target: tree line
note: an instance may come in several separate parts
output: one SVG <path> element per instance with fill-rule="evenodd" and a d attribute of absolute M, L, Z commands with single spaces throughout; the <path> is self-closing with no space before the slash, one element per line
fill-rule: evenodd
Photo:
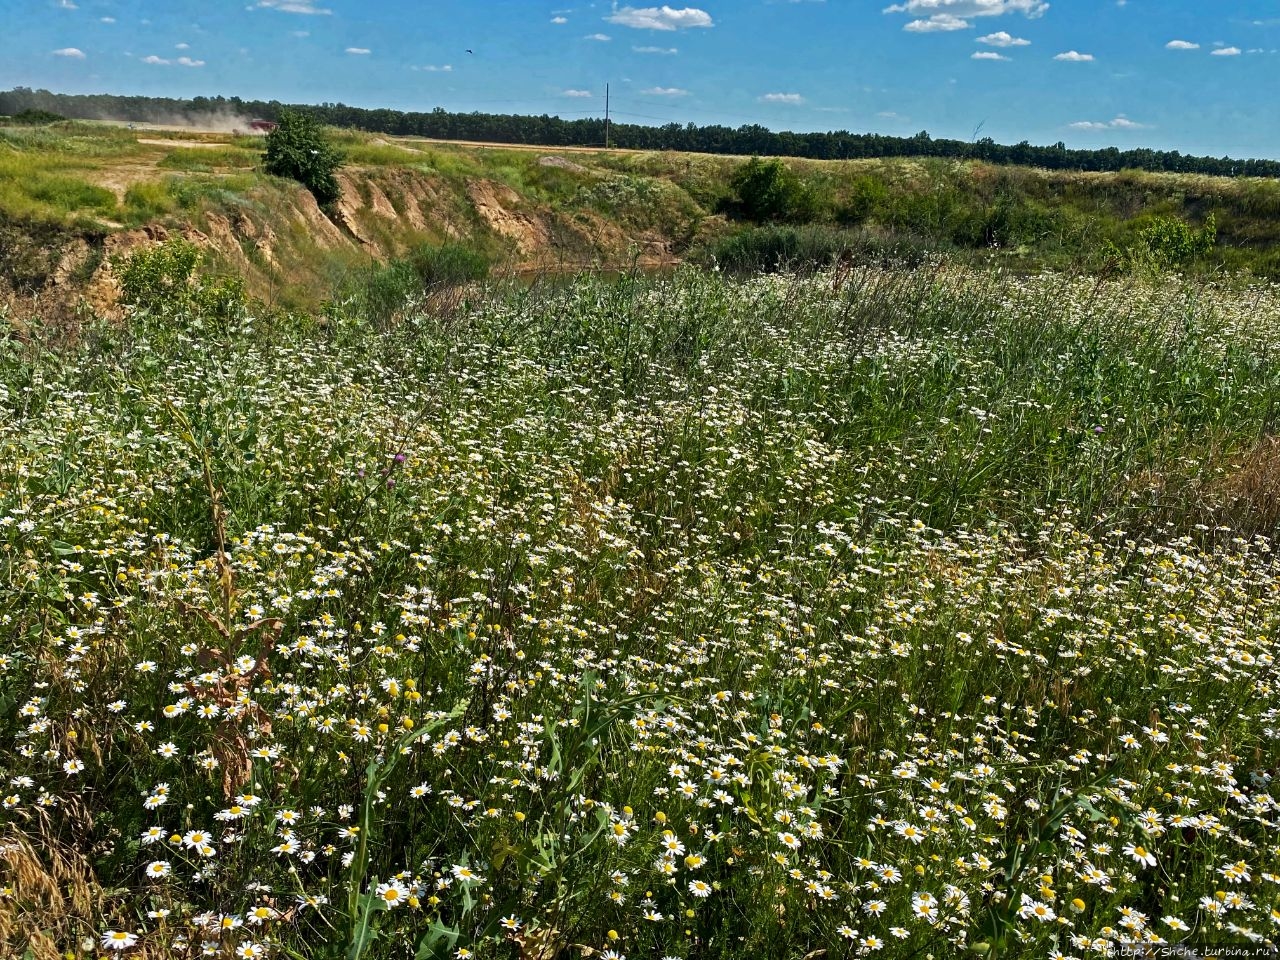
<path fill-rule="evenodd" d="M 1069 149 L 1060 141 L 1046 147 L 1024 141 L 1008 146 L 987 138 L 970 141 L 931 137 L 925 130 L 911 137 L 839 131 L 804 133 L 771 130 L 755 123 L 736 127 L 670 123 L 661 126 L 611 122 L 608 131 L 610 144 L 622 148 L 746 155 L 768 155 L 830 160 L 890 157 L 937 157 L 1078 171 L 1113 172 L 1128 169 L 1227 176 L 1280 177 L 1280 160 L 1216 158 L 1142 148 Z M 426 112 L 360 108 L 339 103 L 300 105 L 219 96 L 184 99 L 99 94 L 73 95 L 19 87 L 0 93 L 0 115 L 13 115 L 28 110 L 42 110 L 77 119 L 112 119 L 139 122 L 171 122 L 177 117 L 197 125 L 202 118 L 237 116 L 277 120 L 284 110 L 295 110 L 327 125 L 392 135 L 550 146 L 604 146 L 606 131 L 604 118 L 564 119 L 556 116 L 449 112 L 440 107 Z"/>

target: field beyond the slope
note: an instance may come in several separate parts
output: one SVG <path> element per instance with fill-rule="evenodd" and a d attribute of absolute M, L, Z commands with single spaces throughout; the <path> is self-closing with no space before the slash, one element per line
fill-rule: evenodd
<path fill-rule="evenodd" d="M 391 322 L 215 314 L 85 323 L 72 345 L 37 326 L 0 342 L 0 955 L 31 960 L 76 956 L 464 960 L 924 957 L 1108 958 L 1135 941 L 1220 945 L 1280 941 L 1280 715 L 1276 671 L 1280 600 L 1272 539 L 1280 518 L 1280 292 L 1273 288 L 1016 277 L 934 264 L 913 271 L 875 268 L 736 279 L 709 272 L 436 293 Z"/>

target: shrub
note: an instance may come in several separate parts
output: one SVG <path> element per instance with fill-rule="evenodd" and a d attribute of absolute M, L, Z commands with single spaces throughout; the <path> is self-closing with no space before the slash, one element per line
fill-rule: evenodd
<path fill-rule="evenodd" d="M 1216 245 L 1217 233 L 1216 218 L 1211 212 L 1199 231 L 1176 216 L 1154 216 L 1138 231 L 1135 243 L 1123 248 L 1109 240 L 1103 244 L 1098 256 L 1104 269 L 1109 271 L 1158 273 L 1163 271 L 1185 269 L 1210 254 Z"/>
<path fill-rule="evenodd" d="M 874 176 L 859 176 L 850 186 L 848 194 L 837 215 L 840 222 L 847 224 L 859 224 L 882 215 L 891 203 L 889 189 L 882 180 Z"/>
<path fill-rule="evenodd" d="M 483 255 L 458 244 L 447 244 L 437 247 L 425 243 L 413 251 L 407 258 L 392 260 L 384 264 L 372 264 L 344 282 L 338 299 L 343 302 L 346 314 L 383 326 L 415 298 L 434 287 L 450 286 L 483 279 L 489 273 L 489 262 Z"/>
<path fill-rule="evenodd" d="M 1140 232 L 1136 252 L 1147 259 L 1156 268 L 1174 268 L 1186 265 L 1210 252 L 1217 241 L 1216 218 L 1211 212 L 1201 230 L 1195 230 L 1184 221 L 1176 217 L 1155 217 L 1150 224 Z"/>
<path fill-rule="evenodd" d="M 281 113 L 278 124 L 266 137 L 264 164 L 267 173 L 295 180 L 305 186 L 321 205 L 329 204 L 339 199 L 340 191 L 335 174 L 342 162 L 342 155 L 329 143 L 320 126 L 314 119 L 302 113 L 286 110 Z"/>
<path fill-rule="evenodd" d="M 488 259 L 482 254 L 460 244 L 445 244 L 440 246 L 424 245 L 417 248 L 410 254 L 409 261 L 423 287 L 460 284 L 484 279 L 488 274 L 490 266 Z"/>
<path fill-rule="evenodd" d="M 762 160 L 758 157 L 754 157 L 735 171 L 730 181 L 736 198 L 738 211 L 744 218 L 760 223 L 785 221 L 800 222 L 811 220 L 817 208 L 816 199 L 811 189 L 779 159 Z"/>
<path fill-rule="evenodd" d="M 164 318 L 183 319 L 196 329 L 206 320 L 221 322 L 232 319 L 243 311 L 245 305 L 244 284 L 239 277 L 202 277 L 197 273 L 204 256 L 194 244 L 182 239 L 173 239 L 152 247 L 142 248 L 123 258 L 116 258 L 113 262 L 121 289 L 121 302 L 137 311 Z"/>
<path fill-rule="evenodd" d="M 10 123 L 29 126 L 44 126 L 66 120 L 64 116 L 53 112 L 36 109 L 26 109 L 9 118 Z"/>

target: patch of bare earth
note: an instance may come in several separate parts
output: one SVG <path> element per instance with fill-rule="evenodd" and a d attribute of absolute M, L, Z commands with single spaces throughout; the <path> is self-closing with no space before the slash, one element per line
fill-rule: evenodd
<path fill-rule="evenodd" d="M 530 256 L 549 247 L 551 240 L 547 226 L 541 221 L 517 209 L 521 201 L 519 196 L 510 187 L 492 180 L 475 180 L 468 183 L 467 192 L 479 215 L 494 232 L 513 241 L 521 255 Z"/>
<path fill-rule="evenodd" d="M 116 194 L 118 200 L 123 202 L 129 187 L 139 183 L 155 181 L 159 175 L 157 164 L 153 162 L 135 162 L 137 163 L 118 164 L 93 170 L 84 175 L 93 184 L 110 190 Z"/>

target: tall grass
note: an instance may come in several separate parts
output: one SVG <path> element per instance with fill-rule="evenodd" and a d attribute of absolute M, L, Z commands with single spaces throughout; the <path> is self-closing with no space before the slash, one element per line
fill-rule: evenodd
<path fill-rule="evenodd" d="M 161 169 L 200 173 L 206 173 L 221 169 L 248 170 L 261 165 L 261 151 L 252 151 L 228 147 L 224 148 L 191 148 L 170 150 L 157 164 Z"/>
<path fill-rule="evenodd" d="M 1275 937 L 1277 711 L 1274 670 L 1280 611 L 1272 551 L 1280 298 L 1273 290 L 976 274 L 936 261 L 908 270 L 871 266 L 738 279 L 711 272 L 466 293 L 384 322 L 374 311 L 338 310 L 326 322 L 148 313 L 86 329 L 76 349 L 42 350 L 39 331 L 0 344 L 0 619 L 12 639 L 0 659 L 4 849 L 0 859 L 0 935 L 13 953 L 34 942 L 73 951 L 84 936 L 131 940 L 149 956 L 424 957 L 757 957 L 1106 955 L 1145 940 L 1235 943 Z M 54 898 L 55 875 L 82 877 L 83 896 Z"/>

